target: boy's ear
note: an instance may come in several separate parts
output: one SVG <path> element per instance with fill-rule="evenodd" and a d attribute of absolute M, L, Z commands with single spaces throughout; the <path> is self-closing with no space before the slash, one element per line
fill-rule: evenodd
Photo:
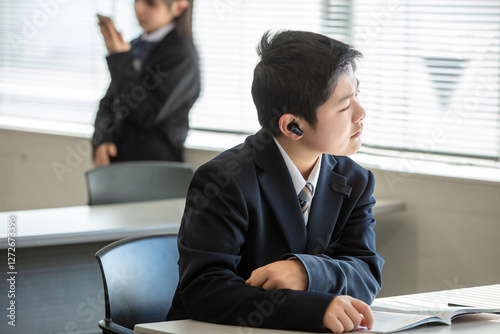
<path fill-rule="evenodd" d="M 284 114 L 280 117 L 278 125 L 280 130 L 283 135 L 293 140 L 297 140 L 301 138 L 303 133 L 300 129 L 301 120 L 297 117 L 291 114 L 287 113 L 288 114 Z"/>
<path fill-rule="evenodd" d="M 173 2 L 171 7 L 172 15 L 176 18 L 182 15 L 184 12 L 189 6 L 189 1 L 187 0 L 179 0 Z"/>

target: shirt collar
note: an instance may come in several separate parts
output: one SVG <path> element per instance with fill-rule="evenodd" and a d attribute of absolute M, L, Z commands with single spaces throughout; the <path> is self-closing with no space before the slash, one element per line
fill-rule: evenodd
<path fill-rule="evenodd" d="M 274 135 L 273 138 L 284 160 L 290 174 L 297 196 L 302 190 L 306 183 L 302 175 L 289 156 L 280 144 Z M 321 165 L 322 155 L 320 155 L 316 163 L 308 177 L 307 182 L 311 182 L 313 186 L 313 192 L 312 196 L 314 196 L 319 175 Z"/>
<path fill-rule="evenodd" d="M 176 23 L 172 22 L 150 33 L 149 34 L 145 32 L 141 35 L 140 39 L 143 40 L 150 42 L 159 42 L 169 33 L 175 28 L 175 24 Z"/>

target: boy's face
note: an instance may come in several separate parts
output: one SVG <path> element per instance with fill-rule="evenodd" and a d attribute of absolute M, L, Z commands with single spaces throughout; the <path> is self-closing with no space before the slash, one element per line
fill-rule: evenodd
<path fill-rule="evenodd" d="M 336 88 L 328 100 L 321 106 L 317 109 L 317 120 L 316 127 L 312 128 L 308 123 L 302 124 L 302 129 L 304 134 L 301 139 L 302 143 L 306 145 L 307 149 L 320 154 L 322 153 L 345 156 L 353 154 L 357 152 L 361 145 L 362 121 L 366 115 L 365 111 L 361 106 L 357 97 L 358 89 L 358 82 L 351 68 L 347 72 L 339 77 Z"/>
<path fill-rule="evenodd" d="M 135 12 L 140 26 L 147 32 L 151 32 L 156 30 L 169 23 L 175 18 L 171 10 L 165 1 L 159 0 L 154 1 L 151 6 L 146 0 L 135 0 L 134 5 Z"/>

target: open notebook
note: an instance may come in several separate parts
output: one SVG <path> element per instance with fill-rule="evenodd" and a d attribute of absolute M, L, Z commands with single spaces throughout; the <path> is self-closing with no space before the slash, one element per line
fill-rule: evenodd
<path fill-rule="evenodd" d="M 452 325 L 452 320 L 460 316 L 471 314 L 484 313 L 500 313 L 500 285 L 491 285 L 491 286 L 468 288 L 410 295 L 377 299 L 371 307 L 374 313 L 375 323 L 373 330 L 369 331 L 357 331 L 367 333 L 392 333 L 427 324 L 437 324 Z M 497 318 L 500 322 L 500 314 Z M 491 317 L 484 318 L 491 320 Z"/>

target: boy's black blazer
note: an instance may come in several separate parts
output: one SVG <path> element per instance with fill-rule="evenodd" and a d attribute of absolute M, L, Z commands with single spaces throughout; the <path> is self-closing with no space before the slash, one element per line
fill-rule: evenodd
<path fill-rule="evenodd" d="M 381 285 L 381 271 L 384 260 L 375 252 L 374 218 L 372 214 L 374 182 L 373 174 L 346 157 L 323 156 L 320 174 L 307 225 L 305 225 L 291 178 L 281 155 L 269 132 L 261 130 L 240 145 L 223 153 L 197 170 L 191 182 L 178 239 L 180 280 L 167 320 L 190 318 L 204 321 L 246 326 L 321 331 L 325 309 L 336 295 L 347 294 L 371 304 Z M 308 291 L 278 290 L 266 291 L 246 285 L 245 281 L 254 269 L 278 260 L 297 257 L 305 266 L 309 279 Z"/>
<path fill-rule="evenodd" d="M 111 77 L 111 82 L 106 94 L 100 102 L 95 122 L 95 130 L 92 142 L 94 149 L 103 142 L 114 142 L 118 147 L 118 156 L 111 161 L 150 160 L 168 160 L 181 161 L 183 146 L 189 127 L 188 113 L 200 93 L 200 75 L 197 55 L 194 46 L 190 40 L 181 38 L 174 29 L 154 48 L 138 72 L 134 69 L 132 51 L 108 55 L 107 62 Z"/>

